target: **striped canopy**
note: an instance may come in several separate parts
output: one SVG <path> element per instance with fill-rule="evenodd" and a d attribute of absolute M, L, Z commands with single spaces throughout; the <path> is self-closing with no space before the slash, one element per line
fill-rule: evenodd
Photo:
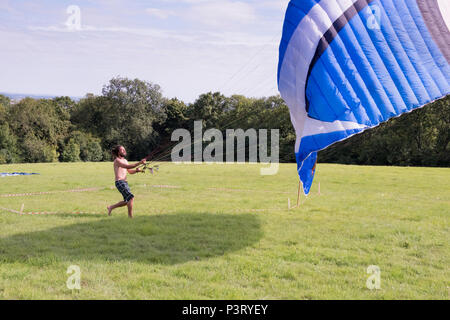
<path fill-rule="evenodd" d="M 450 0 L 292 0 L 287 9 L 280 49 L 278 76 L 279 92 L 289 107 L 291 118 L 297 137 L 295 148 L 298 170 L 305 194 L 309 193 L 314 175 L 318 151 L 390 119 L 411 111 L 450 94 Z"/>

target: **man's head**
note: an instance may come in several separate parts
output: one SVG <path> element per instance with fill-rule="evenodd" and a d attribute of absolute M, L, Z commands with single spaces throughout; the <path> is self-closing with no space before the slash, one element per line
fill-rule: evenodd
<path fill-rule="evenodd" d="M 123 146 L 119 145 L 118 145 L 114 147 L 111 152 L 114 159 L 120 157 L 126 157 L 127 154 L 125 148 Z"/>

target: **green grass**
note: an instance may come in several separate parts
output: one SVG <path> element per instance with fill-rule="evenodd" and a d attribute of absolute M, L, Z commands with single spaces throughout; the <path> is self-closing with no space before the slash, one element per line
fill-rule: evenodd
<path fill-rule="evenodd" d="M 449 299 L 450 284 L 449 259 L 450 169 L 366 167 L 331 165 L 320 165 L 311 196 L 296 210 L 287 210 L 288 197 L 294 204 L 297 193 L 296 165 L 281 165 L 279 175 L 262 177 L 259 172 L 260 165 L 185 165 L 163 164 L 158 175 L 140 175 L 128 177 L 135 196 L 135 220 L 127 219 L 126 208 L 113 212 L 113 217 L 107 217 L 105 207 L 122 199 L 114 187 L 112 164 L 72 164 L 31 164 L 0 166 L 0 172 L 16 171 L 39 172 L 39 176 L 1 178 L 0 194 L 65 190 L 97 186 L 98 191 L 0 198 L 0 206 L 17 210 L 24 204 L 24 211 L 57 211 L 61 214 L 50 216 L 21 216 L 0 210 L 0 298 L 7 299 Z M 71 264 L 81 267 L 81 291 L 66 288 L 67 269 Z M 381 268 L 381 290 L 366 289 L 367 268 L 371 264 Z M 155 185 L 170 185 L 180 187 L 176 189 L 151 187 Z M 90 212 L 83 215 L 72 215 L 76 211 Z M 317 195 L 318 181 L 321 185 L 321 195 Z"/>

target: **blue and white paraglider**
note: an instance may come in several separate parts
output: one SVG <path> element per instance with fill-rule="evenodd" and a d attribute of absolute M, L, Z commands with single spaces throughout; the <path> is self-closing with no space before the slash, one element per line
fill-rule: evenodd
<path fill-rule="evenodd" d="M 317 152 L 331 145 L 395 117 L 411 111 L 450 94 L 450 0 L 291 0 L 287 9 L 280 48 L 280 56 L 278 72 L 278 84 L 281 95 L 289 107 L 291 118 L 297 137 L 295 148 L 298 170 L 305 194 L 309 193 L 314 176 Z"/>

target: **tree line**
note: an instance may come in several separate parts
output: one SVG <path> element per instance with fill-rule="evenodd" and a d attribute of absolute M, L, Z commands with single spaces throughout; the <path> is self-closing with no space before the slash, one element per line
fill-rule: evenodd
<path fill-rule="evenodd" d="M 49 99 L 38 99 L 26 98 L 14 104 L 10 99 L 0 95 L 0 164 L 26 162 L 72 162 L 81 161 L 94 162 L 111 160 L 110 150 L 116 144 L 125 145 L 130 159 L 136 160 L 144 157 L 153 151 L 153 158 L 170 160 L 170 148 L 178 142 L 171 142 L 171 135 L 174 130 L 184 128 L 193 132 L 194 120 L 203 120 L 204 129 L 215 128 L 224 131 L 228 129 L 280 129 L 280 162 L 295 162 L 294 148 L 295 142 L 295 133 L 290 121 L 289 109 L 280 96 L 260 98 L 250 98 L 238 95 L 227 97 L 218 92 L 201 94 L 195 102 L 187 104 L 180 100 L 164 98 L 159 85 L 144 81 L 117 77 L 110 80 L 99 96 L 89 95 L 77 102 L 65 96 Z M 362 133 L 320 152 L 318 161 L 336 163 L 370 165 L 450 166 L 450 98 L 448 97 Z"/>

